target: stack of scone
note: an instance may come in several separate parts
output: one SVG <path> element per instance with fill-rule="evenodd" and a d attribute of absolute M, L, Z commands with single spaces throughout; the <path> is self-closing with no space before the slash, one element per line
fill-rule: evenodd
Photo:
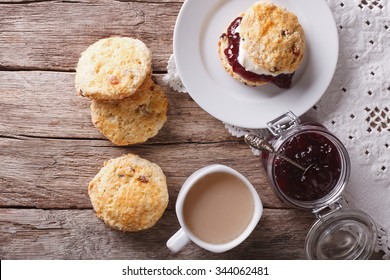
<path fill-rule="evenodd" d="M 100 40 L 89 47 L 80 57 L 76 70 L 75 84 L 77 93 L 92 100 L 91 109 L 92 122 L 100 131 L 106 137 L 116 145 L 129 145 L 144 142 L 158 133 L 167 119 L 167 108 L 168 104 L 166 96 L 161 88 L 152 79 L 152 54 L 145 44 L 141 40 L 125 37 L 113 37 Z"/>
<path fill-rule="evenodd" d="M 77 65 L 75 81 L 77 93 L 92 100 L 91 109 L 92 122 L 109 140 L 118 145 L 127 145 L 144 142 L 157 134 L 167 119 L 167 99 L 163 91 L 152 79 L 152 54 L 143 42 L 137 39 L 122 37 L 114 37 L 100 40 L 89 47 L 82 54 Z M 96 215 L 112 228 L 124 231 L 135 231 L 142 230 L 152 227 L 160 218 L 168 205 L 168 193 L 165 175 L 159 166 L 135 155 L 129 154 L 118 158 L 109 160 L 89 184 L 88 191 Z"/>
<path fill-rule="evenodd" d="M 266 1 L 262 0 L 255 3 L 231 22 L 227 29 L 221 36 L 218 42 L 218 50 L 220 59 L 227 72 L 234 78 L 250 86 L 258 86 L 268 83 L 272 83 L 281 88 L 290 88 L 293 75 L 300 65 L 303 59 L 305 50 L 305 38 L 303 29 L 298 20 L 297 16 L 283 7 L 276 5 L 270 1 Z"/>

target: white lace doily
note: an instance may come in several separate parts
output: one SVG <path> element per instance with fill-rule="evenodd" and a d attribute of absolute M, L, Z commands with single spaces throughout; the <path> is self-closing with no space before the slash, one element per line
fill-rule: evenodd
<path fill-rule="evenodd" d="M 302 118 L 322 123 L 340 139 L 346 146 L 350 155 L 352 166 L 350 181 L 345 191 L 345 195 L 348 201 L 371 216 L 376 222 L 378 226 L 378 241 L 376 249 L 385 252 L 384 259 L 390 259 L 390 100 L 390 5 L 387 0 L 326 0 L 333 13 L 339 31 L 340 49 L 338 64 L 333 80 L 320 101 L 307 113 Z M 163 80 L 178 92 L 186 92 L 175 67 L 173 54 L 168 62 L 168 73 Z M 234 136 L 240 137 L 249 132 L 253 132 L 264 135 L 265 130 L 250 130 L 233 126 L 225 123 L 226 129 Z"/>

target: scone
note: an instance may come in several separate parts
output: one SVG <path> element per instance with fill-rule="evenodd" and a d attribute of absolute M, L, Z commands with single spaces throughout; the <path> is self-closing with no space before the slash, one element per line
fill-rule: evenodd
<path fill-rule="evenodd" d="M 151 64 L 152 60 L 152 54 L 145 44 L 141 40 L 125 37 L 113 37 L 102 39 L 91 45 L 81 55 L 76 70 L 75 84 L 77 93 L 94 100 L 105 101 L 119 100 L 130 96 L 135 93 L 138 88 L 152 72 Z"/>
<path fill-rule="evenodd" d="M 91 116 L 93 124 L 98 128 L 103 135 L 116 145 L 127 145 L 145 142 L 148 139 L 156 135 L 167 120 L 167 111 L 168 103 L 167 98 L 162 89 L 149 78 L 140 88 L 130 97 L 114 102 L 107 102 L 93 101 L 91 105 Z"/>
<path fill-rule="evenodd" d="M 305 41 L 304 32 L 298 20 L 297 16 L 283 8 L 268 1 L 260 1 L 255 3 L 244 13 L 235 19 L 233 21 L 219 39 L 218 48 L 219 56 L 223 66 L 230 75 L 236 79 L 248 85 L 255 86 L 261 85 L 270 82 L 281 88 L 290 88 L 293 75 L 300 65 L 304 57 L 305 45 Z"/>
<path fill-rule="evenodd" d="M 136 231 L 148 229 L 154 225 L 162 216 L 168 204 L 169 199 L 165 175 L 159 166 L 137 156 L 138 155 L 128 154 L 115 159 L 110 159 L 89 184 L 88 191 L 92 204 L 98 218 L 102 219 L 106 224 L 115 229 L 123 231 Z"/>

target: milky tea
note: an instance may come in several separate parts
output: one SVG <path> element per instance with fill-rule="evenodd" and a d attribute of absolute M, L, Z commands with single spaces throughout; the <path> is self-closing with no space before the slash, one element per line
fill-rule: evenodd
<path fill-rule="evenodd" d="M 213 244 L 221 244 L 229 242 L 238 237 L 246 229 L 252 218 L 254 211 L 254 202 L 250 191 L 243 181 L 235 176 L 224 172 L 218 172 L 206 175 L 197 181 L 189 191 L 184 202 L 183 213 L 185 223 L 190 231 L 197 237 L 205 242 Z"/>

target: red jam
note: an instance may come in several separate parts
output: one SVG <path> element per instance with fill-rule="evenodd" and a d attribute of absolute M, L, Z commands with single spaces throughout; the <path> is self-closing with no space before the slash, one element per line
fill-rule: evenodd
<path fill-rule="evenodd" d="M 317 133 L 311 132 L 300 134 L 289 139 L 283 144 L 279 152 L 294 160 L 305 167 L 312 166 L 305 172 L 282 159 L 276 157 L 274 169 L 276 182 L 281 191 L 288 196 L 294 199 L 302 201 L 312 201 L 320 199 L 332 191 L 339 179 L 341 174 L 341 157 L 335 145 L 326 137 Z"/>
<path fill-rule="evenodd" d="M 239 63 L 238 58 L 239 51 L 240 37 L 239 33 L 235 32 L 236 28 L 241 24 L 242 17 L 237 17 L 230 25 L 227 30 L 228 42 L 228 48 L 225 49 L 224 52 L 233 71 L 245 79 L 254 82 L 268 82 L 272 83 L 281 88 L 291 88 L 292 78 L 295 73 L 289 74 L 281 74 L 277 76 L 267 75 L 260 75 L 252 72 L 246 71 L 244 67 Z M 226 36 L 226 34 L 222 34 L 222 36 Z"/>

